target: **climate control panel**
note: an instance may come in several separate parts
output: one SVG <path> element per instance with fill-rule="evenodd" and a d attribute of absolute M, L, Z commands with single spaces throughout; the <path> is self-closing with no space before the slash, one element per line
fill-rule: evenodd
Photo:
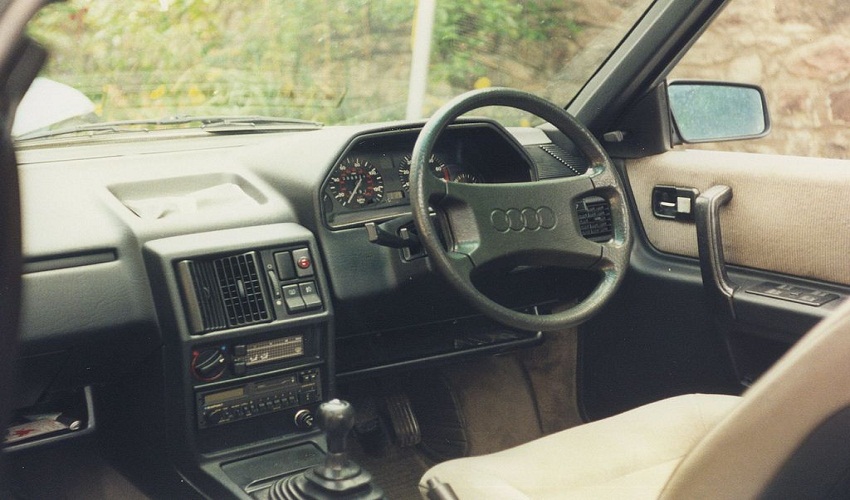
<path fill-rule="evenodd" d="M 274 333 L 272 337 L 265 335 L 263 340 L 246 341 L 244 340 L 228 341 L 212 344 L 199 345 L 192 350 L 189 365 L 191 374 L 196 386 L 211 382 L 238 378 L 286 368 L 295 365 L 303 365 L 307 359 L 318 359 L 320 344 L 320 333 L 315 327 L 301 328 Z"/>

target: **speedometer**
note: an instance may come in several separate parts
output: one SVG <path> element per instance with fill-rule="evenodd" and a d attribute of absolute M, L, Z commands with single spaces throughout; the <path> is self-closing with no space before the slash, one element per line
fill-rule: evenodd
<path fill-rule="evenodd" d="M 331 194 L 343 207 L 360 208 L 379 203 L 383 198 L 384 186 L 382 177 L 375 167 L 366 160 L 354 157 L 346 157 L 335 167 L 328 186 Z"/>

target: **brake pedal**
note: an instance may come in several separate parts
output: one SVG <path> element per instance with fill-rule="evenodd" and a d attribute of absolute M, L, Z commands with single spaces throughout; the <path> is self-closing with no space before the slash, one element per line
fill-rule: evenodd
<path fill-rule="evenodd" d="M 374 402 L 372 398 L 364 398 L 356 403 L 359 405 L 356 413 L 355 422 L 353 428 L 353 434 L 358 441 L 365 452 L 372 456 L 382 456 L 385 452 L 389 442 L 384 426 L 382 425 Z"/>
<path fill-rule="evenodd" d="M 408 447 L 416 445 L 421 442 L 421 434 L 419 425 L 414 413 L 409 399 L 405 393 L 397 393 L 385 396 L 387 411 L 397 443 L 400 447 Z"/>

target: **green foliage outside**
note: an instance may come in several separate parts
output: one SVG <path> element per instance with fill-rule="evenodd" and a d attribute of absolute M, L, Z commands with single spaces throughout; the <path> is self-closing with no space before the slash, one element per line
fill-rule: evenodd
<path fill-rule="evenodd" d="M 31 26 L 31 34 L 51 49 L 51 59 L 44 75 L 79 89 L 94 101 L 103 120 L 164 117 L 187 114 L 243 115 L 256 114 L 304 118 L 329 123 L 361 122 L 403 118 L 407 97 L 412 35 L 417 4 L 415 0 L 121 0 L 76 0 L 49 6 Z M 505 85 L 535 91 L 551 83 L 581 48 L 588 27 L 572 17 L 572 3 L 549 0 L 478 0 L 456 1 L 438 0 L 432 47 L 427 115 L 449 96 L 480 86 Z M 582 70 L 589 76 L 601 59 Z"/>

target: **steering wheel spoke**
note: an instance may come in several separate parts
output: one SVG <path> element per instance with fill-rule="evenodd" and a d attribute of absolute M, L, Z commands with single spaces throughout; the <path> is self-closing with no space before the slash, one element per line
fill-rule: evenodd
<path fill-rule="evenodd" d="M 442 210 L 448 223 L 449 247 L 452 251 L 468 255 L 474 267 L 485 267 L 491 264 L 503 263 L 507 266 L 533 263 L 585 269 L 593 265 L 601 258 L 602 250 L 598 244 L 586 239 L 581 235 L 574 207 L 576 202 L 595 188 L 588 177 L 578 177 L 527 183 L 493 184 L 489 185 L 446 183 L 446 193 L 437 208 Z"/>
<path fill-rule="evenodd" d="M 438 271 L 459 291 L 486 315 L 502 323 L 522 329 L 550 331 L 580 324 L 598 311 L 617 289 L 627 268 L 632 239 L 627 204 L 619 176 L 607 155 L 593 135 L 564 110 L 545 100 L 517 90 L 492 88 L 467 93 L 453 100 L 437 111 L 424 127 L 414 148 L 411 165 L 411 208 L 421 241 Z M 549 122 L 570 139 L 592 164 L 587 174 L 581 176 L 522 183 L 488 184 L 468 184 L 447 182 L 432 175 L 426 163 L 441 132 L 460 115 L 484 106 L 509 106 L 532 113 Z M 596 270 L 600 276 L 600 282 L 590 295 L 574 307 L 549 315 L 540 316 L 518 312 L 496 303 L 479 292 L 472 283 L 472 273 L 501 269 L 511 269 L 519 265 L 550 266 Z M 592 195 L 604 196 L 610 203 L 615 236 L 606 244 L 592 241 L 582 235 L 575 207 L 582 199 Z M 430 215 L 432 208 L 441 215 L 442 234 L 433 224 Z"/>
<path fill-rule="evenodd" d="M 434 206 L 440 203 L 446 196 L 449 183 L 433 175 L 422 175 L 421 192 L 422 197 L 428 200 L 430 205 Z M 420 167 L 424 169 L 428 167 Z"/>

